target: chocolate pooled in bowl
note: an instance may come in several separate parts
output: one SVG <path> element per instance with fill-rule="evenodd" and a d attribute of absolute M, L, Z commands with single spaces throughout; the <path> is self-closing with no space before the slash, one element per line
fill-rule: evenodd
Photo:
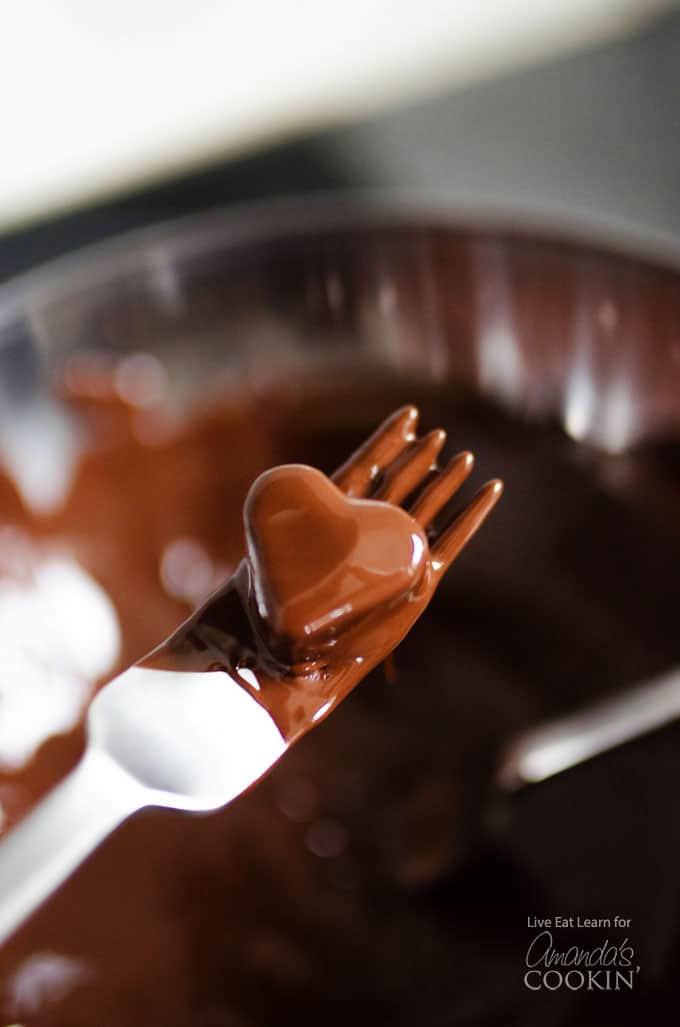
<path fill-rule="evenodd" d="M 678 839 L 672 828 L 678 731 L 659 732 L 537 790 L 536 810 L 522 805 L 490 835 L 480 830 L 500 749 L 523 728 L 621 690 L 679 663 L 680 553 L 678 422 L 680 290 L 674 273 L 591 248 L 422 225 L 333 229 L 235 246 L 219 233 L 163 241 L 175 275 L 175 292 L 155 285 L 157 251 L 149 240 L 95 283 L 40 295 L 42 379 L 77 445 L 61 498 L 38 509 L 4 451 L 0 483 L 0 622 L 20 596 L 24 635 L 3 628 L 3 691 L 25 732 L 0 732 L 0 800 L 8 828 L 76 761 L 82 746 L 82 716 L 91 690 L 167 636 L 237 564 L 245 550 L 240 510 L 252 480 L 273 464 L 304 462 L 330 472 L 392 408 L 416 401 L 424 424 L 447 428 L 452 453 L 465 446 L 507 483 L 504 501 L 386 668 L 379 668 L 336 714 L 292 751 L 267 780 L 222 813 L 195 818 L 149 811 L 122 827 L 0 954 L 0 1018 L 25 1025 L 124 1027 L 142 1022 L 206 1027 L 308 1022 L 424 1025 L 633 1023 L 674 1001 L 678 964 Z M 633 994 L 531 993 L 523 985 L 528 915 L 626 912 L 642 969 Z M 53 674 L 43 689 L 21 707 L 15 693 L 40 668 Z M 55 622 L 55 596 L 80 615 Z M 572 804 L 579 804 L 578 834 L 570 825 Z M 95 638 L 99 664 L 81 644 Z M 618 847 L 615 873 L 607 839 Z"/>

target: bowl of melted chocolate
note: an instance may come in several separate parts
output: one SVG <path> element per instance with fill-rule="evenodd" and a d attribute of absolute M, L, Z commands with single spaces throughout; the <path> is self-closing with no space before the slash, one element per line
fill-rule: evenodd
<path fill-rule="evenodd" d="M 412 213 L 299 209 L 243 219 L 220 213 L 143 233 L 38 271 L 0 292 L 0 821 L 8 832 L 77 761 L 83 749 L 83 717 L 98 687 L 166 637 L 233 571 L 244 553 L 242 503 L 255 477 L 273 465 L 300 461 L 330 473 L 391 410 L 406 402 L 420 407 L 422 428 L 446 427 L 451 452 L 471 448 L 484 477 L 501 476 L 507 489 L 496 513 L 459 559 L 426 613 L 386 666 L 377 668 L 332 717 L 301 742 L 257 787 L 220 812 L 199 816 L 148 810 L 128 821 L 0 951 L 0 1023 L 39 1027 L 266 1027 L 317 1023 L 422 1027 L 632 1024 L 677 1009 L 680 962 L 680 733 L 672 722 L 509 797 L 496 784 L 502 754 L 523 732 L 673 672 L 680 664 L 680 263 L 672 254 Z M 565 979 L 568 961 L 607 946 L 626 954 L 634 976 Z M 532 941 L 547 929 L 556 970 L 528 977 Z"/>

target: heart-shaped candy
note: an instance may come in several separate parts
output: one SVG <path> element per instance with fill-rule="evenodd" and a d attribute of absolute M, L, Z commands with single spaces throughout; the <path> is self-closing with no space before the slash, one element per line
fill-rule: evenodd
<path fill-rule="evenodd" d="M 324 640 L 371 609 L 408 594 L 421 578 L 427 557 L 427 539 L 415 521 L 400 508 L 387 503 L 348 498 L 321 471 L 302 465 L 284 465 L 265 472 L 252 485 L 244 507 L 248 553 L 254 572 L 255 589 L 259 612 L 278 636 L 295 643 Z"/>

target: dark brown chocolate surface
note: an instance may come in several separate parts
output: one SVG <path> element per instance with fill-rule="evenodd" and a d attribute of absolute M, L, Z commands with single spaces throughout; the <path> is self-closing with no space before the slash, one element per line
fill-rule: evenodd
<path fill-rule="evenodd" d="M 480 827 L 498 751 L 507 738 L 531 723 L 610 694 L 679 662 L 680 557 L 678 456 L 674 446 L 607 459 L 569 441 L 557 427 L 522 424 L 491 406 L 432 387 L 415 396 L 404 387 L 311 386 L 303 393 L 225 391 L 187 420 L 172 420 L 167 411 L 126 406 L 111 394 L 88 395 L 81 380 L 70 396 L 90 439 L 64 508 L 49 516 L 31 518 L 7 479 L 0 482 L 0 518 L 26 541 L 26 569 L 6 568 L 5 581 L 26 573 L 54 548 L 74 559 L 112 598 L 122 633 L 117 667 L 127 666 L 169 633 L 238 562 L 244 551 L 240 509 L 252 480 L 269 465 L 305 461 L 329 472 L 400 401 L 416 399 L 426 423 L 447 427 L 453 452 L 465 446 L 510 484 L 502 505 L 436 595 L 427 614 L 395 654 L 392 681 L 379 667 L 337 714 L 293 750 L 266 782 L 222 813 L 197 818 L 149 811 L 124 826 L 0 954 L 1 1019 L 31 1027 L 122 1027 L 150 1023 L 171 1027 L 230 1027 L 295 1023 L 444 1025 L 636 1023 L 677 1003 L 678 938 L 677 733 L 670 729 L 542 787 L 514 805 L 483 843 Z M 530 995 L 522 985 L 528 916 L 555 912 L 629 916 L 642 970 L 634 995 Z M 0 797 L 8 822 L 22 814 L 77 758 L 83 741 L 79 728 L 45 742 L 28 762 L 0 777 Z"/>

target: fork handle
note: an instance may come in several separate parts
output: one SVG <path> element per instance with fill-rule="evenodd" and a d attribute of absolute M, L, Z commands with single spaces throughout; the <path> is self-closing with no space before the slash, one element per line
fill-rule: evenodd
<path fill-rule="evenodd" d="M 587 761 L 616 747 L 680 719 L 680 669 L 676 667 L 666 674 L 576 713 L 562 717 L 527 732 L 510 745 L 501 762 L 497 780 L 502 788 L 513 791 L 525 785 L 537 783 Z"/>
<path fill-rule="evenodd" d="M 91 745 L 78 764 L 3 841 L 0 850 L 0 944 L 19 927 L 76 868 L 116 826 L 144 804 L 144 793 L 105 752 Z"/>

